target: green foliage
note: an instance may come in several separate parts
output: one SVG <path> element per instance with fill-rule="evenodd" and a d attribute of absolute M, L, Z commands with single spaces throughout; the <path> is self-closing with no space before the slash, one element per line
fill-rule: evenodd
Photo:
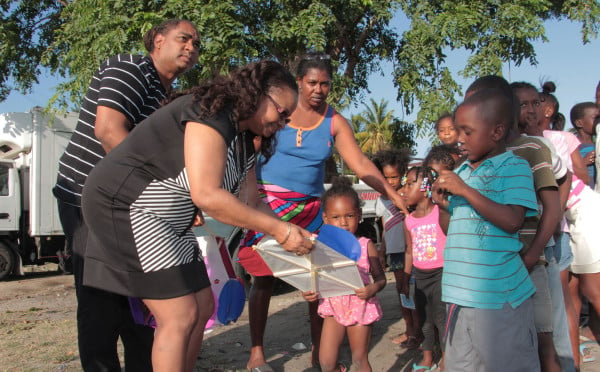
<path fill-rule="evenodd" d="M 329 101 L 339 109 L 364 99 L 369 75 L 381 71 L 381 61 L 394 62 L 394 81 L 398 91 L 398 99 L 409 114 L 418 108 L 416 130 L 422 135 L 440 113 L 454 107 L 461 88 L 446 65 L 447 52 L 466 50 L 471 54 L 460 74 L 466 78 L 501 72 L 502 63 L 537 63 L 532 41 L 545 40 L 544 20 L 565 19 L 581 23 L 583 43 L 598 36 L 600 5 L 597 0 L 401 0 L 200 0 L 196 1 L 164 0 L 19 0 L 0 0 L 0 101 L 13 89 L 27 94 L 44 67 L 67 80 L 59 86 L 51 102 L 63 108 L 76 108 L 89 84 L 91 76 L 104 59 L 118 53 L 143 53 L 142 36 L 152 26 L 168 18 L 180 18 L 195 21 L 201 36 L 201 49 L 198 67 L 177 81 L 184 88 L 241 65 L 263 58 L 275 58 L 293 70 L 298 56 L 308 50 L 323 51 L 331 55 L 336 71 Z M 407 30 L 400 36 L 389 21 L 400 11 L 409 21 Z"/>
<path fill-rule="evenodd" d="M 416 144 L 413 139 L 414 131 L 415 127 L 394 117 L 394 111 L 387 109 L 388 102 L 382 99 L 378 104 L 375 100 L 371 99 L 370 106 L 365 105 L 365 110 L 361 113 L 353 116 L 351 123 L 358 143 L 362 151 L 366 154 L 371 155 L 381 150 L 392 148 L 406 148 L 413 152 L 413 149 Z"/>
<path fill-rule="evenodd" d="M 53 32 L 61 24 L 60 15 L 61 4 L 54 0 L 46 0 L 38 1 L 28 0 L 16 1 L 0 0 L 0 101 L 5 99 L 12 89 L 24 93 L 30 92 L 32 85 L 37 84 L 40 71 L 40 61 L 42 53 L 53 41 L 54 36 Z"/>
<path fill-rule="evenodd" d="M 402 10 L 411 22 L 411 28 L 404 33 L 399 44 L 395 74 L 395 84 L 398 88 L 398 99 L 402 102 L 408 113 L 412 112 L 418 103 L 419 110 L 416 122 L 421 135 L 429 130 L 429 123 L 433 122 L 441 112 L 450 110 L 456 103 L 455 97 L 461 95 L 461 89 L 445 65 L 448 51 L 465 50 L 471 54 L 460 74 L 466 78 L 474 78 L 489 74 L 501 74 L 502 64 L 510 61 L 517 66 L 526 61 L 532 65 L 537 63 L 532 42 L 538 40 L 546 41 L 543 22 L 551 18 L 565 18 L 582 23 L 582 38 L 584 43 L 597 36 L 600 16 L 600 4 L 594 0 L 545 1 L 541 0 L 479 1 L 454 1 L 444 0 L 430 1 L 413 0 L 401 2 Z"/>
<path fill-rule="evenodd" d="M 322 51 L 330 54 L 337 71 L 334 77 L 335 85 L 329 99 L 339 107 L 344 107 L 366 87 L 369 74 L 379 69 L 379 61 L 393 58 L 396 36 L 388 25 L 395 8 L 386 0 L 357 1 L 335 0 L 309 1 L 271 0 L 254 1 L 236 0 L 202 0 L 194 2 L 184 2 L 177 0 L 150 1 L 116 0 L 77 0 L 69 3 L 62 12 L 63 25 L 55 31 L 55 39 L 44 55 L 43 63 L 55 72 L 70 79 L 60 86 L 55 99 L 63 108 L 72 102 L 78 102 L 97 66 L 106 58 L 117 53 L 143 52 L 141 41 L 143 33 L 156 23 L 169 18 L 191 19 L 197 26 L 202 39 L 198 68 L 178 81 L 182 87 L 187 87 L 218 74 L 223 74 L 238 66 L 263 58 L 275 58 L 293 70 L 298 56 L 309 50 Z"/>

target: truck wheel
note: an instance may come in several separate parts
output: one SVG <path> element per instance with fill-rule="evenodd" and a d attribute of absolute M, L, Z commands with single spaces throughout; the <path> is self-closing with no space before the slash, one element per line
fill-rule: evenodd
<path fill-rule="evenodd" d="M 15 258 L 13 253 L 11 249 L 4 244 L 0 243 L 0 281 L 6 278 L 12 273 L 15 263 Z"/>

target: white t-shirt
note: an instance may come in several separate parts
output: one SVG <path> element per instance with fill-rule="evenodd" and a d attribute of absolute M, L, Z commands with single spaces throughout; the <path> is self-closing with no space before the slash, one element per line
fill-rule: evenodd
<path fill-rule="evenodd" d="M 378 217 L 382 217 L 386 248 L 386 254 L 397 253 L 401 253 L 405 252 L 405 239 L 403 227 L 404 216 L 394 204 L 390 200 L 380 197 L 376 200 L 375 207 L 375 212 Z"/>

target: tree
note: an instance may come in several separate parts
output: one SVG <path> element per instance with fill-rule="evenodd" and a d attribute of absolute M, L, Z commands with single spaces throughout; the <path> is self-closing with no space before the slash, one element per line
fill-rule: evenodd
<path fill-rule="evenodd" d="M 581 22 L 583 43 L 598 35 L 600 4 L 594 0 L 457 0 L 203 0 L 188 2 L 177 0 L 136 1 L 132 0 L 41 0 L 0 0 L 2 22 L 0 28 L 0 101 L 12 88 L 27 93 L 43 66 L 68 80 L 60 85 L 54 99 L 64 107 L 79 102 L 95 69 L 106 57 L 119 52 L 142 52 L 141 36 L 153 25 L 165 19 L 176 17 L 192 20 L 200 30 L 202 44 L 199 67 L 178 82 L 184 87 L 248 62 L 262 58 L 275 58 L 293 69 L 297 56 L 308 50 L 324 51 L 330 55 L 336 68 L 331 102 L 340 108 L 364 98 L 369 74 L 380 71 L 381 61 L 394 61 L 398 98 L 409 113 L 419 107 L 417 125 L 421 129 L 441 112 L 450 109 L 460 88 L 445 64 L 445 52 L 464 48 L 472 53 L 462 73 L 466 78 L 488 73 L 499 73 L 501 64 L 510 61 L 517 65 L 525 61 L 536 64 L 532 41 L 545 39 L 544 20 L 558 18 Z M 390 24 L 391 19 L 400 10 L 410 21 L 409 29 L 400 36 Z"/>
<path fill-rule="evenodd" d="M 456 105 L 455 96 L 462 96 L 460 88 L 445 65 L 446 52 L 461 49 L 469 51 L 471 55 L 460 74 L 464 77 L 477 77 L 489 74 L 501 74 L 502 63 L 511 62 L 518 66 L 526 60 L 533 65 L 537 64 L 535 51 L 531 42 L 535 40 L 546 40 L 543 21 L 553 18 L 563 18 L 582 23 L 582 39 L 585 44 L 593 37 L 597 37 L 600 15 L 600 3 L 596 0 L 563 0 L 459 1 L 431 1 L 410 0 L 401 2 L 402 11 L 411 22 L 411 28 L 402 35 L 396 57 L 395 84 L 398 88 L 398 98 L 409 113 L 418 105 L 417 125 L 421 133 L 428 128 L 426 124 L 434 122 L 442 112 L 449 111 Z"/>
<path fill-rule="evenodd" d="M 12 89 L 26 93 L 31 89 L 32 85 L 37 83 L 40 72 L 42 54 L 54 40 L 54 32 L 61 25 L 60 12 L 64 4 L 58 1 L 52 0 L 35 1 L 31 0 L 13 1 L 0 0 L 0 101 L 5 100 Z"/>
<path fill-rule="evenodd" d="M 153 25 L 165 19 L 177 17 L 188 19 L 196 23 L 201 35 L 201 48 L 198 68 L 179 82 L 185 86 L 261 58 L 275 58 L 290 68 L 294 67 L 297 57 L 308 50 L 323 51 L 330 55 L 336 68 L 331 99 L 339 109 L 366 88 L 368 76 L 374 71 L 378 71 L 382 60 L 390 60 L 393 56 L 397 35 L 388 24 L 397 6 L 386 0 L 330 0 L 318 1 L 266 0 L 258 1 L 232 0 L 204 0 L 193 2 L 170 0 L 148 2 L 95 0 L 78 0 L 70 3 L 63 10 L 64 23 L 55 33 L 55 40 L 48 49 L 43 62 L 60 75 L 68 76 L 70 80 L 60 86 L 56 98 L 64 105 L 70 102 L 78 102 L 95 69 L 109 55 L 126 51 L 142 51 L 141 35 Z"/>
<path fill-rule="evenodd" d="M 366 105 L 363 112 L 353 116 L 351 121 L 355 136 L 360 147 L 363 152 L 368 155 L 372 155 L 381 150 L 392 148 L 408 148 L 411 152 L 415 143 L 411 138 L 413 130 L 411 125 L 394 117 L 394 110 L 387 110 L 388 102 L 382 99 L 378 104 L 375 100 L 371 99 L 370 106 Z"/>

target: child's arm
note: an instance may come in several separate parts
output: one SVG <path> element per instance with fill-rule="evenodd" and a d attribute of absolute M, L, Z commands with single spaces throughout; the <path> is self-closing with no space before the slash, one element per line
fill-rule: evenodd
<path fill-rule="evenodd" d="M 445 209 L 439 208 L 439 215 L 438 222 L 443 232 L 447 235 L 448 231 L 450 216 L 449 212 Z"/>
<path fill-rule="evenodd" d="M 301 294 L 304 299 L 309 302 L 314 302 L 318 300 L 318 293 L 313 291 L 307 291 L 305 292 L 301 291 Z"/>
<path fill-rule="evenodd" d="M 525 215 L 525 207 L 518 205 L 506 204 L 502 204 L 495 202 L 481 194 L 475 189 L 469 186 L 455 173 L 451 171 L 443 171 L 433 185 L 434 190 L 440 190 L 456 195 L 464 197 L 471 206 L 484 218 L 499 228 L 510 234 L 517 233 L 523 223 Z"/>
<path fill-rule="evenodd" d="M 378 253 L 376 247 L 373 242 L 369 241 L 368 246 L 368 252 L 370 268 L 370 272 L 373 279 L 373 283 L 369 284 L 362 288 L 355 290 L 356 294 L 360 299 L 367 300 L 372 297 L 378 292 L 384 288 L 386 284 L 386 279 L 384 271 L 379 260 Z"/>
<path fill-rule="evenodd" d="M 383 229 L 381 242 L 380 247 L 378 254 L 380 261 L 382 267 L 385 268 L 387 249 L 386 245 L 385 232 L 385 226 Z M 382 221 L 383 223 L 383 218 L 382 217 Z M 381 225 L 384 226 L 383 224 Z"/>
<path fill-rule="evenodd" d="M 409 292 L 409 282 L 412 272 L 413 260 L 412 243 L 412 239 L 411 234 L 405 224 L 403 225 L 405 240 L 405 244 L 406 248 L 405 250 L 404 281 L 401 285 L 401 292 L 408 296 Z"/>
<path fill-rule="evenodd" d="M 543 253 L 546 245 L 558 226 L 562 217 L 562 213 L 560 205 L 560 199 L 557 187 L 547 187 L 538 190 L 538 197 L 542 205 L 542 209 L 535 237 L 531 243 L 528 251 L 522 258 L 527 269 L 531 271 Z"/>

